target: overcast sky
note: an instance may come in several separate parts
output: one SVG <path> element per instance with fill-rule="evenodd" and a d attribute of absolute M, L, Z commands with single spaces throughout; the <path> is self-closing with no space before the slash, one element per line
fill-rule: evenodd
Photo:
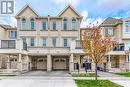
<path fill-rule="evenodd" d="M 15 0 L 15 14 L 23 7 L 27 4 L 30 4 L 32 7 L 39 15 L 44 16 L 50 15 L 52 16 L 56 16 L 66 5 L 70 4 L 83 16 L 83 20 L 81 26 L 81 27 L 85 27 L 91 23 L 92 24 L 96 24 L 98 20 L 99 23 L 101 23 L 105 18 L 110 17 L 122 18 L 123 17 L 130 17 L 130 0 Z M 16 22 L 15 18 L 11 17 L 8 17 L 0 16 L 0 23 L 4 24 L 8 24 L 14 26 L 16 26 Z"/>

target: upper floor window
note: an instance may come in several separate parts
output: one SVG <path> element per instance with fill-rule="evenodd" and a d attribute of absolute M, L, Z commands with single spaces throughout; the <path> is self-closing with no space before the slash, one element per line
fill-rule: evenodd
<path fill-rule="evenodd" d="M 130 21 L 125 21 L 125 30 L 126 32 L 130 32 Z"/>
<path fill-rule="evenodd" d="M 27 44 L 26 37 L 22 37 L 23 45 L 26 44 Z"/>
<path fill-rule="evenodd" d="M 67 19 L 64 19 L 63 22 L 63 26 L 64 30 L 67 30 Z"/>
<path fill-rule="evenodd" d="M 68 46 L 68 42 L 67 38 L 65 38 L 63 39 L 64 47 L 67 47 Z"/>
<path fill-rule="evenodd" d="M 24 17 L 22 20 L 22 29 L 26 29 L 26 19 Z"/>
<path fill-rule="evenodd" d="M 105 29 L 105 35 L 108 36 L 106 35 L 110 36 L 113 36 L 113 29 Z"/>
<path fill-rule="evenodd" d="M 77 24 L 76 19 L 72 19 L 72 30 L 76 30 L 77 28 Z"/>
<path fill-rule="evenodd" d="M 45 19 L 42 23 L 42 29 L 45 30 L 46 30 L 46 23 Z"/>
<path fill-rule="evenodd" d="M 10 38 L 17 38 L 17 31 L 10 31 Z"/>
<path fill-rule="evenodd" d="M 42 46 L 45 47 L 46 47 L 46 38 L 43 38 L 42 41 Z"/>
<path fill-rule="evenodd" d="M 30 46 L 33 47 L 34 47 L 35 43 L 33 36 L 31 39 L 30 37 Z"/>
<path fill-rule="evenodd" d="M 56 30 L 56 21 L 53 21 L 52 24 L 53 24 L 52 27 L 53 25 L 53 30 Z"/>
<path fill-rule="evenodd" d="M 34 26 L 35 26 L 33 17 L 31 20 L 30 18 L 30 22 L 31 30 L 34 30 Z"/>
<path fill-rule="evenodd" d="M 52 38 L 52 43 L 53 47 L 56 47 L 56 38 Z"/>

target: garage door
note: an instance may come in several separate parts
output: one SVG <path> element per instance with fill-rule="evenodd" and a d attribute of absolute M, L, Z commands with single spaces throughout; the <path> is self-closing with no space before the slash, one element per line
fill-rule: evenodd
<path fill-rule="evenodd" d="M 37 61 L 37 69 L 40 70 L 46 70 L 47 68 L 47 59 L 45 58 L 38 58 Z"/>
<path fill-rule="evenodd" d="M 54 58 L 53 61 L 53 69 L 56 70 L 66 70 L 67 68 L 67 59 L 65 58 Z"/>

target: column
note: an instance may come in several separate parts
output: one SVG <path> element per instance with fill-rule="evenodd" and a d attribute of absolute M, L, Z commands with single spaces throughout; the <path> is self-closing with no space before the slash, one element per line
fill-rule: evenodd
<path fill-rule="evenodd" d="M 73 72 L 74 70 L 74 63 L 73 58 L 73 54 L 70 55 L 69 64 L 69 72 Z"/>
<path fill-rule="evenodd" d="M 18 54 L 18 66 L 19 64 L 18 69 L 20 71 L 22 71 L 22 54 Z"/>
<path fill-rule="evenodd" d="M 29 68 L 30 65 L 29 64 L 29 58 L 27 54 L 26 57 L 26 62 L 27 66 L 25 67 L 27 67 L 27 71 L 31 70 Z"/>
<path fill-rule="evenodd" d="M 110 71 L 111 67 L 111 55 L 108 55 L 108 71 Z"/>
<path fill-rule="evenodd" d="M 130 54 L 126 55 L 126 58 L 127 70 L 130 71 Z"/>
<path fill-rule="evenodd" d="M 7 69 L 10 69 L 10 55 L 6 58 L 8 58 L 7 61 Z"/>
<path fill-rule="evenodd" d="M 48 55 L 47 56 L 47 69 L 48 73 L 50 71 L 52 71 L 52 59 L 50 54 Z"/>

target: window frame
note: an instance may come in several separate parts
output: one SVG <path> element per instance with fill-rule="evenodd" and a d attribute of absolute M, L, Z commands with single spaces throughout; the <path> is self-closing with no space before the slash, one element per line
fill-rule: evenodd
<path fill-rule="evenodd" d="M 55 31 L 57 30 L 57 22 L 56 21 L 52 21 L 52 30 Z"/>
<path fill-rule="evenodd" d="M 47 29 L 47 24 L 46 20 L 43 20 L 42 23 L 42 30 L 48 30 Z M 44 24 L 45 22 L 45 25 Z M 45 26 L 45 29 L 44 28 Z"/>
<path fill-rule="evenodd" d="M 24 30 L 27 28 L 27 24 L 25 23 L 27 23 L 25 18 L 22 18 L 21 23 L 21 29 Z M 24 20 L 24 21 L 23 22 L 23 20 Z"/>
<path fill-rule="evenodd" d="M 67 38 L 63 38 L 63 45 L 64 47 L 68 47 L 68 39 Z M 65 43 L 65 41 L 66 41 L 66 42 Z"/>
<path fill-rule="evenodd" d="M 34 47 L 35 45 L 35 39 L 36 38 L 32 37 L 30 39 L 30 47 Z M 32 41 L 33 41 L 33 42 L 32 43 Z"/>
<path fill-rule="evenodd" d="M 114 29 L 110 28 L 105 28 L 105 33 L 104 31 L 105 35 L 106 36 L 114 36 Z M 111 33 L 113 34 L 110 34 L 110 29 L 112 32 Z M 107 32 L 107 33 L 106 34 L 106 32 Z"/>
<path fill-rule="evenodd" d="M 72 30 L 77 30 L 77 21 L 74 17 L 71 21 L 71 26 Z M 76 21 L 73 21 L 74 20 Z M 75 22 L 75 23 L 74 24 L 74 22 Z"/>
<path fill-rule="evenodd" d="M 47 38 L 42 38 L 42 47 L 46 47 L 47 45 Z M 45 42 L 44 43 L 44 41 L 45 41 Z"/>
<path fill-rule="evenodd" d="M 52 47 L 56 47 L 57 43 L 56 45 L 57 40 L 56 37 L 53 37 L 52 40 Z"/>
<path fill-rule="evenodd" d="M 68 30 L 68 22 L 67 18 L 64 18 L 63 21 L 63 30 Z"/>
<path fill-rule="evenodd" d="M 35 30 L 35 20 L 36 19 L 32 18 L 30 20 L 30 28 L 31 30 Z"/>
<path fill-rule="evenodd" d="M 17 31 L 10 31 L 10 36 L 9 34 L 10 38 L 15 39 L 17 38 Z"/>

